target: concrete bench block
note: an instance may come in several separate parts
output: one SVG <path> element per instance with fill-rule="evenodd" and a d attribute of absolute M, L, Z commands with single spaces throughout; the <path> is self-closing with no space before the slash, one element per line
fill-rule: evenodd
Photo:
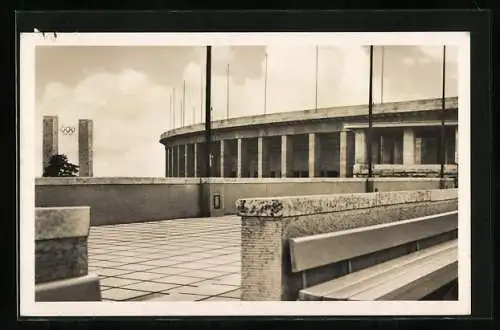
<path fill-rule="evenodd" d="M 242 219 L 242 300 L 259 301 L 271 300 L 275 301 L 296 299 L 301 285 L 301 275 L 291 273 L 291 266 L 288 251 L 288 242 L 290 238 L 326 233 L 420 217 L 458 210 L 458 189 L 435 190 L 423 190 L 323 195 L 241 199 L 236 202 L 238 214 Z M 337 270 L 342 274 L 342 269 Z"/>
<path fill-rule="evenodd" d="M 56 207 L 54 208 L 35 208 L 35 283 L 42 283 L 62 279 L 77 277 L 87 275 L 88 269 L 87 241 L 90 225 L 90 207 Z"/>
<path fill-rule="evenodd" d="M 68 301 L 101 301 L 101 293 L 99 281 L 99 277 L 94 274 L 89 274 L 84 276 L 68 279 L 59 280 L 36 285 L 35 290 L 35 301 L 45 302 Z"/>

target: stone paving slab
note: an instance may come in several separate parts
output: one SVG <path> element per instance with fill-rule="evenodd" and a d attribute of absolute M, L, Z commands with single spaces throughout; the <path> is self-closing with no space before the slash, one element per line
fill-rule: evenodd
<path fill-rule="evenodd" d="M 182 219 L 91 227 L 89 238 L 89 271 L 97 273 L 101 277 L 102 301 L 237 301 L 240 297 L 241 273 L 241 231 L 240 218 L 236 216 Z"/>

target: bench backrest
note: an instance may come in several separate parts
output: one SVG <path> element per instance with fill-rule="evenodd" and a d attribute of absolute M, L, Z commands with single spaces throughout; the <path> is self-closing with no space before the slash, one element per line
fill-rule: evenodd
<path fill-rule="evenodd" d="M 458 228 L 458 211 L 449 212 L 413 219 L 399 221 L 385 224 L 363 227 L 349 230 L 290 239 L 290 251 L 292 272 L 298 272 L 326 265 L 379 251 L 453 231 Z"/>

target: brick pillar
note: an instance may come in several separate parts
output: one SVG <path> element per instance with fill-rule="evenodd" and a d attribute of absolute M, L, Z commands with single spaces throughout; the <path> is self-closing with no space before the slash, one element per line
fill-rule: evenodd
<path fill-rule="evenodd" d="M 415 163 L 415 140 L 414 129 L 412 128 L 406 128 L 404 129 L 403 138 L 403 164 L 406 164 L 411 165 Z"/>
<path fill-rule="evenodd" d="M 269 176 L 269 145 L 268 141 L 266 141 L 264 137 L 260 136 L 259 138 L 258 136 L 258 177 L 260 178 Z"/>
<path fill-rule="evenodd" d="M 347 177 L 349 171 L 348 170 L 348 144 L 347 131 L 343 130 L 343 131 L 339 132 L 340 139 L 339 148 L 339 156 L 340 158 L 339 163 L 340 167 L 339 176 L 342 177 Z"/>
<path fill-rule="evenodd" d="M 366 158 L 366 142 L 365 131 L 360 129 L 361 130 L 356 130 L 355 135 L 355 163 L 358 164 L 365 164 L 367 163 Z"/>
<path fill-rule="evenodd" d="M 58 116 L 44 116 L 43 119 L 43 167 L 42 171 L 46 167 L 51 156 L 58 153 Z"/>

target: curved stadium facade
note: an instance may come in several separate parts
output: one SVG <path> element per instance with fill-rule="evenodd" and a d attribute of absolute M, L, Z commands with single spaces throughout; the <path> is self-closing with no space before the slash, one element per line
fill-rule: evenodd
<path fill-rule="evenodd" d="M 212 122 L 210 156 L 210 177 L 254 178 L 281 177 L 359 177 L 367 176 L 368 150 L 368 105 L 338 107 L 243 117 Z M 445 112 L 442 111 L 442 99 L 429 99 L 377 104 L 373 105 L 371 144 L 373 176 L 393 176 L 436 177 L 440 175 L 441 116 L 445 116 L 444 149 L 445 176 L 456 176 L 458 157 L 458 96 L 445 99 Z M 166 168 L 165 177 L 199 177 L 203 170 L 205 141 L 205 124 L 196 124 L 167 131 L 161 135 L 160 142 L 165 146 Z"/>

